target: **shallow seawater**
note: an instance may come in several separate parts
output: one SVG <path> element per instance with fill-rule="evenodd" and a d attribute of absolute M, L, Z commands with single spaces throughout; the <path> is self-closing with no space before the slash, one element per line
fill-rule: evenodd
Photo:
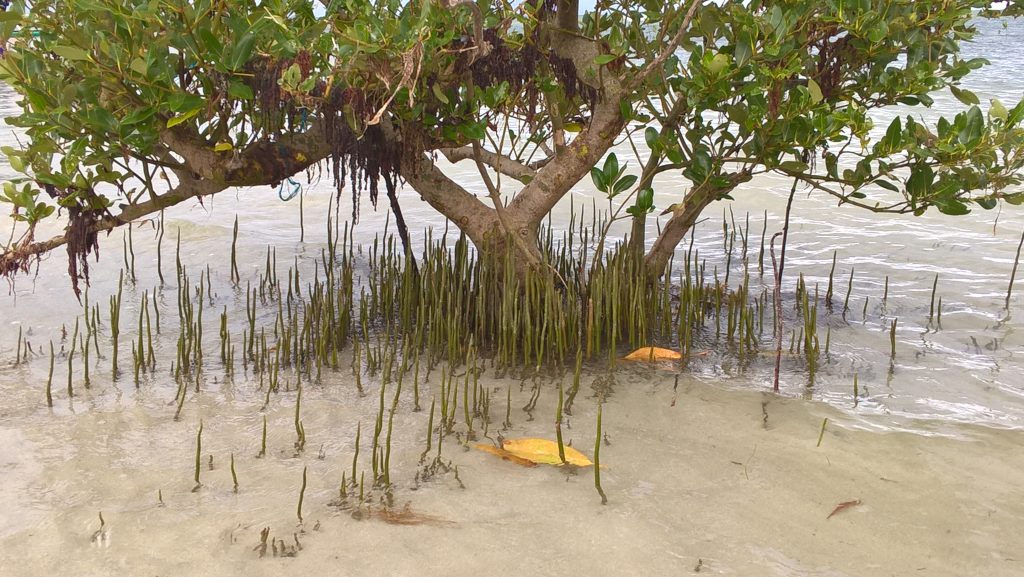
<path fill-rule="evenodd" d="M 406 388 L 395 414 L 391 455 L 392 507 L 385 513 L 376 490 L 362 508 L 336 506 L 342 474 L 351 475 L 357 427 L 361 432 L 359 472 L 370 468 L 369 442 L 378 410 L 380 378 L 365 376 L 361 395 L 349 370 L 325 371 L 319 381 L 304 384 L 300 413 L 307 440 L 304 452 L 295 451 L 295 389 L 266 398 L 259 379 L 239 368 L 232 379 L 219 367 L 217 315 L 227 306 L 231 336 L 238 344 L 245 324 L 245 294 L 230 283 L 228 262 L 232 224 L 238 214 L 242 286 L 263 272 L 268 245 L 275 247 L 280 278 L 295 261 L 307 280 L 326 245 L 325 224 L 331 187 L 326 179 L 307 185 L 304 201 L 305 242 L 300 242 L 298 199 L 283 204 L 272 189 L 244 189 L 166 212 L 162 251 L 165 286 L 157 278 L 155 230 L 148 222 L 132 230 L 137 282 L 125 284 L 120 361 L 127 368 L 142 292 L 155 290 L 166 330 L 156 341 L 157 371 L 135 384 L 128 370 L 111 377 L 109 333 L 102 327 L 88 390 L 76 360 L 73 397 L 67 397 L 67 358 L 57 354 L 52 410 L 44 401 L 51 339 L 60 353 L 83 310 L 70 288 L 63 254 L 54 254 L 0 297 L 0 559 L 0 575 L 188 575 L 309 573 L 419 575 L 597 575 L 710 573 L 724 575 L 1019 575 L 1024 573 L 1024 506 L 1019 481 L 1024 471 L 1024 389 L 1020 326 L 1023 287 L 1003 306 L 1024 217 L 1016 207 L 964 216 L 883 217 L 835 206 L 829 199 L 800 193 L 794 206 L 784 292 L 791 300 L 799 274 L 824 294 L 836 250 L 833 309 L 819 311 L 819 336 L 831 327 L 831 348 L 812 383 L 801 355 L 784 355 L 781 394 L 771 394 L 772 355 L 741 363 L 711 334 L 699 343 L 708 353 L 683 366 L 588 363 L 573 411 L 562 427 L 567 443 L 592 456 L 598 400 L 603 400 L 602 483 L 610 502 L 601 506 L 591 469 L 524 468 L 471 448 L 484 437 L 467 443 L 462 411 L 440 454 L 453 469 L 423 479 L 430 399 L 438 394 L 440 366 L 422 379 L 418 413 Z M 712 207 L 692 243 L 724 275 L 723 222 L 747 230 L 747 262 L 737 239 L 730 271 L 737 284 L 746 266 L 754 287 L 769 286 L 770 276 L 757 273 L 761 231 L 779 231 L 789 182 L 765 177 L 749 183 L 730 204 Z M 479 380 L 492 399 L 489 436 L 553 438 L 558 386 L 573 376 L 500 376 L 486 369 Z M 177 330 L 174 245 L 180 234 L 182 260 L 194 284 L 209 265 L 211 291 L 205 326 L 207 365 L 198 391 L 190 387 L 177 421 L 176 384 L 170 372 Z M 1024 27 L 1015 23 L 1005 30 L 993 25 L 972 50 L 994 61 L 972 81 L 980 97 L 1015 102 L 1024 91 L 1012 57 Z M 100 305 L 102 325 L 124 261 L 120 231 L 101 239 L 101 259 L 93 265 L 89 301 Z M 437 236 L 446 224 L 407 190 L 401 199 L 418 248 L 429 225 Z M 589 222 L 594 191 L 584 182 L 553 214 L 553 227 L 563 228 L 571 208 Z M 384 211 L 364 211 L 353 236 L 364 245 L 393 226 Z M 260 531 L 266 527 L 296 557 L 259 556 Z M 656 205 L 667 205 L 686 188 L 684 180 L 660 180 Z M 28 363 L 13 363 L 19 329 L 33 346 Z M 197 429 L 203 424 L 199 491 L 193 491 Z M 937 274 L 942 319 L 929 322 L 933 282 Z M 272 326 L 277 306 L 260 307 L 257 323 Z M 897 354 L 890 360 L 889 327 L 897 319 Z M 939 113 L 958 109 L 952 98 L 936 97 Z M 0 88 L 0 112 L 14 107 L 12 94 Z M 308 473 L 300 524 L 297 511 L 304 467 Z M 266 416 L 267 454 L 256 459 Z M 233 454 L 239 486 L 234 492 L 230 463 Z M 540 392 L 532 412 L 525 411 L 536 386 Z M 509 396 L 511 427 L 502 427 Z"/>
<path fill-rule="evenodd" d="M 671 369 L 621 369 L 610 384 L 603 374 L 600 393 L 607 396 L 603 417 L 602 482 L 610 503 L 601 506 L 588 468 L 572 472 L 553 467 L 524 468 L 446 439 L 442 454 L 459 471 L 416 482 L 428 416 L 403 399 L 396 417 L 392 477 L 396 485 L 392 523 L 377 503 L 360 508 L 362 519 L 334 506 L 342 473 L 350 470 L 357 421 L 365 428 L 376 407 L 373 391 L 360 397 L 351 382 L 332 378 L 304 390 L 303 419 L 309 445 L 301 456 L 294 452 L 294 393 L 278 395 L 267 410 L 268 452 L 259 460 L 261 395 L 249 385 L 226 386 L 190 397 L 180 422 L 157 390 L 97 390 L 49 411 L 31 406 L 5 413 L 3 464 L 6 482 L 3 574 L 22 575 L 127 573 L 182 575 L 316 571 L 349 574 L 439 575 L 588 573 L 596 575 L 709 573 L 726 575 L 1019 574 L 1023 509 L 1017 485 L 1024 461 L 1017 432 L 964 425 L 952 436 L 858 430 L 856 418 L 823 405 L 752 391 L 731 391 L 686 375 L 677 382 Z M 482 385 L 502 399 L 511 386 L 512 426 L 497 435 L 552 438 L 555 388 L 545 381 L 532 420 L 522 410 L 532 391 L 506 379 L 482 378 Z M 566 441 L 591 455 L 595 438 L 594 390 L 585 390 L 566 423 Z M 296 558 L 259 558 L 260 531 L 266 526 L 274 539 L 303 545 Z M 201 488 L 193 493 L 194 437 L 200 418 L 204 422 Z M 301 524 L 296 514 L 303 468 L 309 467 Z M 233 452 L 240 489 L 234 493 L 228 462 Z M 102 511 L 106 530 L 94 542 Z M 828 518 L 837 505 L 860 502 Z M 822 419 L 829 419 L 818 446 Z"/>

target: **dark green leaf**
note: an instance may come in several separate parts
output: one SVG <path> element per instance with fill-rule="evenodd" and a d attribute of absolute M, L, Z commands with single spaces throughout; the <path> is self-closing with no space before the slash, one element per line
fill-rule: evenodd
<path fill-rule="evenodd" d="M 884 189 L 894 192 L 899 192 L 899 188 L 892 183 L 883 179 L 879 179 L 874 181 L 875 184 Z"/>
<path fill-rule="evenodd" d="M 780 163 L 779 168 L 784 171 L 788 172 L 797 173 L 801 173 L 806 172 L 809 168 L 808 164 L 800 161 L 787 161 Z"/>
<path fill-rule="evenodd" d="M 637 181 L 638 177 L 634 175 L 626 175 L 621 179 L 616 182 L 613 187 L 613 193 L 618 194 L 625 191 L 630 189 Z"/>
<path fill-rule="evenodd" d="M 958 216 L 968 214 L 970 211 L 966 205 L 958 201 L 953 200 L 941 203 L 937 203 L 937 208 L 943 213 L 949 215 Z"/>
<path fill-rule="evenodd" d="M 620 103 L 620 112 L 623 118 L 627 121 L 633 120 L 634 116 L 634 113 L 632 105 L 628 100 L 622 100 Z"/>
<path fill-rule="evenodd" d="M 898 149 L 902 138 L 902 125 L 900 116 L 893 119 L 893 120 L 887 130 L 885 136 L 880 143 L 883 154 L 887 154 Z"/>
<path fill-rule="evenodd" d="M 221 43 L 208 26 L 203 26 L 198 29 L 197 34 L 202 47 L 206 53 L 221 54 L 223 49 Z"/>
<path fill-rule="evenodd" d="M 638 194 L 636 204 L 640 208 L 649 211 L 654 209 L 653 200 L 654 191 L 650 188 L 642 189 Z"/>
<path fill-rule="evenodd" d="M 980 102 L 977 96 L 969 90 L 950 85 L 950 90 L 954 97 L 965 105 L 978 105 Z"/>
<path fill-rule="evenodd" d="M 247 85 L 238 81 L 232 81 L 228 88 L 228 95 L 232 98 L 242 100 L 254 100 L 254 95 L 253 90 Z"/>
<path fill-rule="evenodd" d="M 171 95 L 168 99 L 168 107 L 172 112 L 181 113 L 198 109 L 204 104 L 202 97 L 192 94 L 179 92 Z"/>
<path fill-rule="evenodd" d="M 968 111 L 966 115 L 966 123 L 965 128 L 958 134 L 958 141 L 969 148 L 975 146 L 980 140 L 985 128 L 985 124 L 984 115 L 978 106 L 972 106 Z"/>
<path fill-rule="evenodd" d="M 647 145 L 649 149 L 653 152 L 657 151 L 659 147 L 659 134 L 658 130 L 652 127 L 647 127 L 645 130 L 645 140 Z"/>
<path fill-rule="evenodd" d="M 911 175 L 906 184 L 907 192 L 914 198 L 921 198 L 928 194 L 931 188 L 934 177 L 934 173 L 931 167 L 920 162 L 911 169 Z"/>
<path fill-rule="evenodd" d="M 124 117 L 120 124 L 131 125 L 141 123 L 153 117 L 156 111 L 155 107 L 150 106 L 142 108 L 136 109 Z"/>
<path fill-rule="evenodd" d="M 69 46 L 59 45 L 51 48 L 50 50 L 65 60 L 78 61 L 86 61 L 90 59 L 89 53 L 84 49 L 74 46 Z"/>
<path fill-rule="evenodd" d="M 619 166 L 616 154 L 611 152 L 606 159 L 603 166 L 603 171 L 607 182 L 611 182 L 619 176 Z"/>
<path fill-rule="evenodd" d="M 749 61 L 752 55 L 753 43 L 749 35 L 745 32 L 743 32 L 738 37 L 734 52 L 734 56 L 737 67 L 741 67 Z"/>
<path fill-rule="evenodd" d="M 473 123 L 464 124 L 459 126 L 459 131 L 466 137 L 472 140 L 483 140 L 486 136 L 486 131 L 485 126 L 481 123 L 475 122 Z"/>
<path fill-rule="evenodd" d="M 607 182 L 604 175 L 604 172 L 596 167 L 593 167 L 590 172 L 592 180 L 594 184 L 598 191 L 607 193 L 608 189 Z"/>
<path fill-rule="evenodd" d="M 976 199 L 976 202 L 985 209 L 990 210 L 996 207 L 998 203 L 996 199 L 991 197 L 985 197 L 983 198 Z"/>
<path fill-rule="evenodd" d="M 229 64 L 229 69 L 233 71 L 240 71 L 248 61 L 253 51 L 256 40 L 256 36 L 251 32 L 246 32 L 238 42 L 234 46 Z"/>

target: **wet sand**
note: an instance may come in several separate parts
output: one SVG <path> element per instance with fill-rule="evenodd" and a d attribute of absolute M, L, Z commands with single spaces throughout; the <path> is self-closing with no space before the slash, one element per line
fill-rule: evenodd
<path fill-rule="evenodd" d="M 52 412 L 26 407 L 0 424 L 0 463 L 7 488 L 0 501 L 6 512 L 0 539 L 0 575 L 98 575 L 334 574 L 343 575 L 673 575 L 684 574 L 868 576 L 887 575 L 1019 575 L 1024 569 L 1024 502 L 1019 483 L 1024 470 L 1021 432 L 954 424 L 917 421 L 917 432 L 876 432 L 869 425 L 878 418 L 842 413 L 826 405 L 757 392 L 728 391 L 684 375 L 676 392 L 671 370 L 625 369 L 619 372 L 604 410 L 603 485 L 611 502 L 602 507 L 588 468 L 571 473 L 555 467 L 525 468 L 446 440 L 442 455 L 458 467 L 464 490 L 450 473 L 415 486 L 426 427 L 427 412 L 415 413 L 404 399 L 397 414 L 392 471 L 396 511 L 418 514 L 422 525 L 391 525 L 375 514 L 361 520 L 333 506 L 342 470 L 350 470 L 356 421 L 371 419 L 376 403 L 372 385 L 361 398 L 346 379 L 332 378 L 303 392 L 303 418 L 309 439 L 306 452 L 296 456 L 293 446 L 294 393 L 281 395 L 268 410 L 268 457 L 258 460 L 261 397 L 246 383 L 190 397 L 180 423 L 157 395 L 110 387 L 76 400 L 74 414 L 61 402 Z M 506 386 L 513 387 L 512 428 L 505 437 L 552 437 L 556 388 L 546 381 L 532 422 L 521 409 L 531 394 L 515 381 L 483 379 L 502 400 Z M 565 433 L 574 446 L 592 455 L 596 405 L 590 390 L 583 390 Z M 269 526 L 273 536 L 293 545 L 296 532 L 303 549 L 293 558 L 258 558 L 259 530 Z M 202 489 L 193 493 L 194 433 L 200 416 L 204 421 Z M 302 524 L 297 523 L 296 507 L 303 466 L 310 468 Z M 227 461 L 234 451 L 241 491 L 234 494 Z M 503 420 L 504 400 L 491 408 L 494 422 Z M 103 511 L 106 533 L 93 541 Z M 861 501 L 828 518 L 839 503 Z M 823 418 L 829 418 L 820 446 L 816 447 Z M 207 454 L 214 455 L 214 470 L 207 470 Z"/>

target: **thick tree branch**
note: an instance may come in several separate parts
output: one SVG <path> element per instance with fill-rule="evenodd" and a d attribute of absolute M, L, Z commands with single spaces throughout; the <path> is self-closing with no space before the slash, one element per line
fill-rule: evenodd
<path fill-rule="evenodd" d="M 536 169 L 510 157 L 486 150 L 481 148 L 479 152 L 479 160 L 496 171 L 525 184 L 529 182 L 536 174 Z M 473 146 L 468 145 L 457 148 L 443 148 L 438 150 L 453 164 L 466 160 L 476 160 L 474 153 Z"/>
<path fill-rule="evenodd" d="M 721 196 L 721 194 L 730 191 L 740 184 L 750 180 L 751 176 L 749 172 L 741 172 L 729 176 L 730 183 L 725 187 L 717 188 L 705 183 L 696 187 L 688 193 L 680 207 L 674 211 L 673 215 L 662 229 L 661 233 L 644 259 L 649 278 L 659 278 L 664 272 L 676 248 L 684 236 L 693 226 L 705 208 Z"/>
<path fill-rule="evenodd" d="M 674 37 L 668 43 L 658 55 L 646 65 L 640 73 L 633 76 L 629 83 L 630 87 L 635 87 L 642 83 L 646 78 L 663 65 L 666 60 L 678 49 L 699 7 L 703 4 L 703 0 L 691 0 L 691 5 Z"/>
<path fill-rule="evenodd" d="M 877 205 L 871 205 L 866 203 L 860 202 L 849 195 L 824 185 L 819 182 L 820 178 L 817 178 L 812 175 L 808 175 L 785 171 L 786 175 L 809 185 L 814 189 L 822 191 L 838 199 L 839 205 L 847 204 L 877 213 L 900 214 L 912 213 L 915 208 L 907 201 L 892 204 L 883 206 Z"/>
<path fill-rule="evenodd" d="M 500 192 L 492 180 L 481 157 L 482 148 L 475 140 L 472 145 L 474 159 L 481 177 L 487 188 L 499 222 L 506 236 L 512 238 L 531 266 L 539 264 L 540 258 L 536 250 L 536 243 L 529 244 L 527 239 L 518 234 L 507 215 Z"/>
<path fill-rule="evenodd" d="M 559 12 L 553 20 L 555 27 L 551 32 L 551 48 L 558 57 L 571 60 L 576 70 L 576 76 L 583 83 L 602 91 L 620 94 L 622 86 L 618 78 L 613 74 L 598 75 L 598 68 L 593 61 L 602 53 L 600 41 L 582 36 L 578 32 L 578 0 L 560 0 L 558 7 Z"/>
<path fill-rule="evenodd" d="M 509 205 L 509 211 L 520 226 L 535 226 L 575 184 L 579 182 L 605 154 L 625 125 L 619 104 L 619 92 L 611 89 L 596 105 L 590 124 L 567 146 L 558 151 L 550 162 L 536 173 L 535 177 L 516 197 Z"/>
<path fill-rule="evenodd" d="M 287 133 L 273 141 L 262 139 L 239 151 L 215 152 L 212 144 L 206 142 L 193 131 L 183 125 L 161 131 L 160 139 L 170 150 L 184 159 L 189 170 L 203 179 L 231 186 L 255 186 L 273 184 L 295 174 L 328 157 L 331 153 L 321 123 L 314 122 L 307 131 L 299 133 Z"/>
<path fill-rule="evenodd" d="M 401 177 L 432 207 L 450 219 L 469 236 L 477 246 L 482 246 L 486 236 L 493 228 L 496 223 L 495 211 L 446 175 L 425 155 L 405 159 L 402 165 Z"/>
<path fill-rule="evenodd" d="M 558 57 L 571 60 L 581 81 L 597 89 L 598 94 L 589 123 L 568 146 L 556 147 L 554 155 L 509 205 L 508 212 L 519 234 L 525 236 L 535 232 L 541 220 L 570 189 L 584 177 L 609 149 L 627 123 L 622 114 L 621 102 L 628 97 L 621 81 L 613 74 L 598 75 L 593 60 L 601 53 L 599 44 L 595 40 L 581 37 L 570 29 L 561 27 L 552 30 L 551 47 Z M 568 14 L 572 14 L 572 21 L 578 17 L 578 1 L 564 0 L 557 5 L 559 12 L 554 24 L 570 25 Z"/>
<path fill-rule="evenodd" d="M 228 188 L 224 185 L 206 180 L 184 179 L 167 192 L 152 197 L 146 201 L 133 204 L 122 204 L 119 214 L 106 216 L 96 221 L 89 229 L 90 233 L 106 232 L 162 210 L 189 199 L 214 194 Z M 0 255 L 0 274 L 7 274 L 20 270 L 27 270 L 33 259 L 68 243 L 68 233 L 55 236 L 48 240 L 15 246 Z"/>
<path fill-rule="evenodd" d="M 567 31 L 574 32 L 578 31 L 579 27 L 579 0 L 558 0 L 556 7 L 556 21 L 559 28 Z"/>

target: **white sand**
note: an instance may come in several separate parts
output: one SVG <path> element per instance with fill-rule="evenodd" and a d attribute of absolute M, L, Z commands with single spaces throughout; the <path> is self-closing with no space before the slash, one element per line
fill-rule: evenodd
<path fill-rule="evenodd" d="M 458 465 L 465 491 L 448 474 L 411 491 L 426 429 L 426 412 L 412 413 L 405 399 L 397 417 L 392 469 L 397 504 L 451 525 L 399 526 L 374 519 L 360 520 L 330 507 L 341 473 L 350 467 L 356 419 L 363 419 L 363 466 L 367 468 L 376 396 L 357 397 L 346 380 L 305 391 L 302 414 L 310 445 L 302 457 L 293 457 L 293 395 L 284 394 L 270 409 L 270 456 L 257 461 L 260 397 L 243 385 L 189 400 L 182 422 L 172 422 L 173 410 L 151 395 L 127 391 L 116 401 L 110 391 L 77 400 L 74 415 L 60 404 L 52 414 L 31 408 L 7 416 L 0 427 L 4 522 L 0 529 L 0 574 L 7 576 L 100 575 L 551 575 L 681 575 L 695 572 L 726 575 L 1007 576 L 1024 574 L 1024 456 L 1021 432 L 942 424 L 940 434 L 921 432 L 871 432 L 858 419 L 824 405 L 751 392 L 724 391 L 684 376 L 673 407 L 672 375 L 658 370 L 622 372 L 604 412 L 603 484 L 611 503 L 600 505 L 589 469 L 572 476 L 554 467 L 522 468 L 447 440 L 443 455 Z M 513 386 L 513 429 L 506 436 L 553 436 L 554 388 L 546 383 L 533 422 L 519 409 L 530 397 L 515 381 L 486 381 L 496 389 L 492 420 L 503 420 L 505 385 Z M 593 453 L 595 400 L 581 394 L 566 437 L 587 454 Z M 295 558 L 259 558 L 253 550 L 265 525 L 291 545 L 296 530 L 304 549 Z M 195 430 L 200 414 L 205 419 L 203 489 L 191 493 Z M 295 512 L 303 465 L 310 467 L 303 526 L 298 526 Z M 234 451 L 242 491 L 233 494 L 227 459 Z M 91 542 L 102 509 L 109 533 L 99 544 Z M 827 518 L 839 503 L 857 499 L 862 503 Z M 830 418 L 820 447 L 815 446 L 824 417 Z M 215 470 L 206 470 L 206 454 L 215 455 Z M 872 427 L 886 424 L 883 417 L 870 417 Z M 165 507 L 157 506 L 157 489 L 162 491 Z M 325 459 L 316 458 L 323 442 Z"/>

